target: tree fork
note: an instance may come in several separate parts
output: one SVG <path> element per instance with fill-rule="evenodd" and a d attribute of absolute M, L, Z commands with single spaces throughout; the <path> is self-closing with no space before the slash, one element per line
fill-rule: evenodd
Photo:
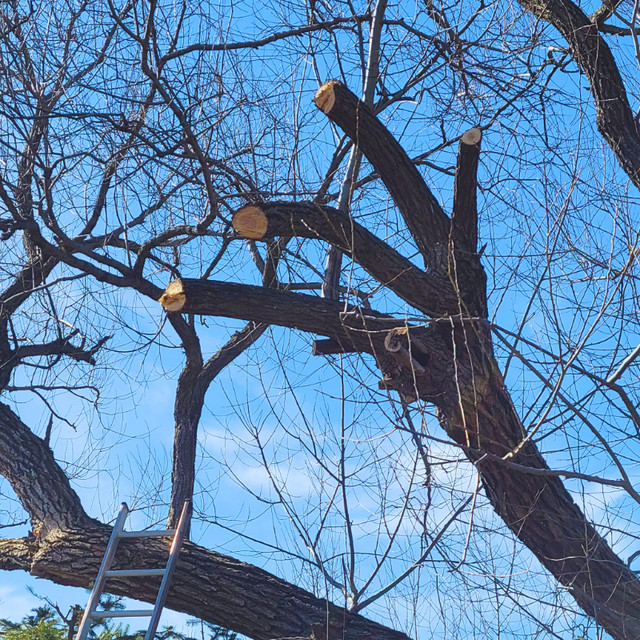
<path fill-rule="evenodd" d="M 432 316 L 438 316 L 456 308 L 458 302 L 449 279 L 432 272 L 428 274 L 420 269 L 345 213 L 332 207 L 306 202 L 267 202 L 247 205 L 237 210 L 233 215 L 232 224 L 235 231 L 247 239 L 266 240 L 278 237 L 292 237 L 318 239 L 338 247 L 364 268 L 372 276 L 414 307 Z"/>

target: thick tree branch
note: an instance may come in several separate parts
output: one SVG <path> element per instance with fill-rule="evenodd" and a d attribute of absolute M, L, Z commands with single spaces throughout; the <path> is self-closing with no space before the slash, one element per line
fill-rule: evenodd
<path fill-rule="evenodd" d="M 166 606 L 260 640 L 282 637 L 302 636 L 311 638 L 329 625 L 347 640 L 375 638 L 382 640 L 407 640 L 405 635 L 346 611 L 256 567 L 186 542 L 183 548 Z M 61 584 L 88 588 L 94 581 L 111 531 L 109 527 L 89 518 L 85 513 L 75 492 L 47 446 L 5 405 L 0 404 L 0 472 L 6 477 L 34 523 L 33 535 L 26 539 L 0 539 L 0 568 L 10 570 L 20 569 Z M 115 568 L 148 568 L 165 566 L 168 549 L 168 541 L 142 539 L 122 540 L 117 554 Z M 151 602 L 155 601 L 159 584 L 151 578 L 108 581 L 108 592 Z"/>
<path fill-rule="evenodd" d="M 338 302 L 293 292 L 269 289 L 250 285 L 192 279 L 182 279 L 171 282 L 159 300 L 166 311 L 192 314 L 220 316 L 283 326 L 329 337 L 351 346 L 358 351 L 374 353 L 374 341 L 384 340 L 384 332 L 396 326 L 403 326 L 403 322 L 368 309 L 353 308 L 345 312 L 345 306 Z"/>
<path fill-rule="evenodd" d="M 479 128 L 472 128 L 463 134 L 460 140 L 456 169 L 454 187 L 454 196 L 452 212 L 452 230 L 456 248 L 472 253 L 477 252 L 477 173 L 482 133 Z"/>
<path fill-rule="evenodd" d="M 425 273 L 342 211 L 334 208 L 313 203 L 293 202 L 272 202 L 244 206 L 233 215 L 232 223 L 235 231 L 246 238 L 264 240 L 280 236 L 319 239 L 336 246 L 347 254 L 379 282 L 387 286 L 406 302 L 430 315 L 438 315 L 456 307 L 457 300 L 449 279 L 434 273 Z"/>
<path fill-rule="evenodd" d="M 598 129 L 612 149 L 622 167 L 636 186 L 640 189 L 640 137 L 635 119 L 628 101 L 626 90 L 616 62 L 608 45 L 598 30 L 598 26 L 571 0 L 519 0 L 520 4 L 541 19 L 553 25 L 562 35 L 569 45 L 573 57 L 589 80 L 596 110 L 596 121 Z"/>
<path fill-rule="evenodd" d="M 45 442 L 36 436 L 32 432 L 8 406 L 0 403 L 0 472 L 9 482 L 31 519 L 33 530 L 36 535 L 46 535 L 50 530 L 74 528 L 74 526 L 85 525 L 90 521 L 83 508 L 77 495 L 71 487 L 68 478 L 56 462 L 51 451 Z"/>
<path fill-rule="evenodd" d="M 434 251 L 437 245 L 443 245 L 446 249 L 450 227 L 449 220 L 408 155 L 387 129 L 376 117 L 372 110 L 344 85 L 336 80 L 324 84 L 316 93 L 314 100 L 317 107 L 321 110 L 351 138 L 364 154 L 383 180 L 424 258 L 427 269 L 436 268 L 443 265 L 443 257 L 440 250 Z"/>
<path fill-rule="evenodd" d="M 268 325 L 259 325 L 252 322 L 233 335 L 226 344 L 222 347 L 203 364 L 200 358 L 195 364 L 189 357 L 179 377 L 174 410 L 175 427 L 172 478 L 172 492 L 168 520 L 168 526 L 173 529 L 176 525 L 185 500 L 192 499 L 195 481 L 195 467 L 197 436 L 197 430 L 204 402 L 205 395 L 211 383 L 219 373 L 239 355 L 256 341 L 264 332 Z"/>
<path fill-rule="evenodd" d="M 256 567 L 187 542 L 183 547 L 167 600 L 167 607 L 180 611 L 258 640 L 291 637 L 355 640 L 408 640 L 406 635 L 346 611 Z M 61 532 L 42 542 L 32 557 L 31 573 L 61 584 L 88 588 L 95 579 L 110 531 L 109 527 L 97 526 Z M 167 554 L 167 542 L 133 540 L 122 540 L 117 554 L 115 568 L 145 567 L 150 568 L 165 566 Z M 106 584 L 109 592 L 150 602 L 155 602 L 159 582 L 152 578 L 111 580 Z M 328 623 L 332 633 L 327 633 Z"/>

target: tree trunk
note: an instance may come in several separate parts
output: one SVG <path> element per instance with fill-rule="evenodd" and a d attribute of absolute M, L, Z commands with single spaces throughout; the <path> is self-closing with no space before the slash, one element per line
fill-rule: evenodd
<path fill-rule="evenodd" d="M 434 321 L 427 327 L 389 326 L 389 318 L 374 315 L 370 324 L 347 326 L 333 302 L 286 292 L 271 298 L 250 295 L 251 301 L 238 299 L 239 292 L 224 283 L 184 280 L 169 286 L 179 290 L 182 310 L 207 315 L 235 314 L 240 303 L 245 314 L 277 324 L 320 333 L 338 341 L 351 340 L 351 344 L 376 357 L 386 388 L 398 390 L 409 401 L 418 397 L 437 406 L 441 425 L 477 468 L 488 496 L 497 513 L 514 533 L 573 596 L 584 611 L 595 618 L 615 640 L 637 640 L 640 636 L 640 583 L 586 519 L 559 478 L 551 472 L 535 444 L 527 436 L 513 406 L 494 357 L 489 325 L 485 320 L 444 318 Z M 242 287 L 246 296 L 252 288 Z"/>

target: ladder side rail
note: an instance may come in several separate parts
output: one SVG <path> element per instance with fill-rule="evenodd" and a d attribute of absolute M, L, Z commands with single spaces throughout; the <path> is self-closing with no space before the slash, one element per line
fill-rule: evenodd
<path fill-rule="evenodd" d="M 90 630 L 90 622 L 103 590 L 104 584 L 106 578 L 105 574 L 111 565 L 116 551 L 119 535 L 123 530 L 129 511 L 127 504 L 123 502 L 116 520 L 97 576 L 84 613 L 77 632 L 75 640 L 86 640 Z"/>
<path fill-rule="evenodd" d="M 148 629 L 144 640 L 154 640 L 162 611 L 168 594 L 168 590 L 182 545 L 184 539 L 189 525 L 191 514 L 191 501 L 187 500 L 184 504 L 181 513 L 174 537 L 171 546 L 164 576 L 160 586 L 155 605 Z"/>

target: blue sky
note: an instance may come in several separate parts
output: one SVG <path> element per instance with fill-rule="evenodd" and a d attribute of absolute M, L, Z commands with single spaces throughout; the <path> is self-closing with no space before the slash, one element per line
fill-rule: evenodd
<path fill-rule="evenodd" d="M 421 167 L 447 211 L 451 201 L 457 135 L 474 124 L 486 126 L 480 172 L 480 231 L 494 323 L 557 354 L 600 376 L 614 369 L 640 341 L 632 273 L 619 294 L 609 272 L 623 267 L 638 239 L 637 198 L 594 128 L 589 93 L 576 68 L 547 71 L 548 40 L 543 39 L 527 61 L 517 51 L 536 29 L 532 22 L 497 4 L 480 17 L 469 38 L 482 37 L 474 67 L 477 79 L 464 89 L 449 67 L 432 69 L 433 79 L 382 115 L 413 157 L 428 152 L 427 160 L 441 169 Z M 330 476 L 344 444 L 354 482 L 350 489 L 351 514 L 358 532 L 358 581 L 366 581 L 404 502 L 408 505 L 387 568 L 372 580 L 371 594 L 409 565 L 424 543 L 419 528 L 425 498 L 413 448 L 397 426 L 400 408 L 376 389 L 379 375 L 368 358 L 348 356 L 327 361 L 310 356 L 310 337 L 274 328 L 211 385 L 200 429 L 195 542 L 243 558 L 339 602 L 338 590 L 327 587 L 309 565 L 311 555 L 299 530 L 316 532 L 333 487 Z M 62 314 L 92 336 L 115 333 L 93 371 L 80 364 L 61 373 L 62 379 L 100 385 L 99 409 L 62 391 L 48 398 L 63 419 L 55 422 L 53 445 L 90 515 L 109 521 L 123 499 L 136 509 L 132 523 L 142 527 L 163 520 L 168 497 L 173 424 L 173 396 L 183 357 L 157 303 L 86 282 L 69 282 L 55 288 Z M 359 50 L 351 34 L 339 36 L 340 66 L 330 50 L 330 38 L 318 35 L 314 60 L 304 39 L 281 48 L 212 55 L 189 89 L 194 96 L 217 74 L 245 98 L 241 109 L 228 113 L 208 135 L 222 156 L 254 144 L 260 153 L 240 155 L 235 166 L 279 199 L 317 187 L 338 139 L 310 101 L 319 79 L 343 75 L 354 90 L 360 85 Z M 525 607 L 547 621 L 557 616 L 553 604 L 567 598 L 496 520 L 481 493 L 473 511 L 453 527 L 444 547 L 402 587 L 364 613 L 421 634 L 445 637 L 452 624 L 479 636 L 500 629 L 503 637 L 514 637 L 536 626 L 519 609 Z M 594 433 L 574 419 L 564 420 L 564 405 L 549 386 L 495 340 L 515 403 L 528 428 L 536 429 L 550 465 L 615 478 L 617 473 Z M 627 463 L 631 479 L 638 479 L 638 450 L 620 410 L 599 394 L 584 400 L 594 386 L 521 339 L 515 347 L 553 385 L 560 380 L 566 398 L 579 402 Z M 437 487 L 426 520 L 434 532 L 458 503 L 476 489 L 476 475 L 455 449 L 446 443 L 430 408 L 413 418 L 428 435 Z M 248 3 L 210 6 L 209 21 L 188 21 L 185 39 L 234 40 L 284 27 L 284 16 L 297 24 L 306 20 L 298 5 L 266 12 Z M 601 524 L 615 550 L 625 559 L 639 547 L 637 505 L 621 492 L 593 483 L 568 482 L 581 506 Z M 371 182 L 358 194 L 353 214 L 406 255 L 415 253 L 383 187 Z M 61 602 L 79 603 L 87 594 L 7 572 L 0 574 L 0 606 L 17 619 L 38 602 L 24 590 L 26 585 Z M 426 49 L 396 25 L 387 30 L 385 90 L 399 90 Z M 492 80 L 482 63 L 493 64 L 497 83 L 508 93 L 526 85 L 528 69 L 537 69 L 548 83 L 544 110 L 535 93 L 493 119 L 504 98 L 481 82 Z M 316 549 L 340 579 L 345 555 L 344 513 L 337 507 L 330 512 Z M 133 217 L 153 194 L 154 180 L 165 178 L 164 167 L 138 183 L 121 185 L 113 200 L 113 215 Z M 235 242 L 215 273 L 215 278 L 255 283 L 259 279 L 243 242 Z M 297 243 L 309 263 L 290 257 L 280 276 L 284 279 L 318 281 L 312 267 L 325 261 L 318 243 Z M 241 323 L 209 318 L 197 327 L 205 354 L 213 353 Z M 43 435 L 49 416 L 32 394 L 17 393 L 11 397 L 24 421 Z M 168 208 L 168 214 L 192 224 L 202 213 L 203 194 L 190 186 Z M 183 255 L 183 272 L 197 276 L 220 244 L 212 237 Z M 86 183 L 68 176 L 69 206 L 80 216 L 97 178 L 88 164 Z M 376 291 L 371 300 L 375 309 L 413 315 L 394 295 Z M 348 265 L 345 281 L 369 291 L 375 285 L 359 268 Z M 443 593 L 460 602 L 473 595 L 478 607 L 443 606 L 438 599 Z M 412 18 L 415 6 L 400 2 L 389 9 L 394 17 Z M 230 93 L 206 103 L 223 112 L 239 95 Z M 632 367 L 622 381 L 637 393 L 638 369 Z M 503 46 L 503 33 L 512 18 L 518 27 Z M 459 3 L 457 19 L 464 20 L 472 5 Z M 86 310 L 81 301 L 89 290 L 96 305 Z M 161 286 L 168 284 L 168 273 L 149 275 Z M 430 21 L 422 14 L 415 25 L 430 30 Z M 159 109 L 158 122 L 167 124 L 166 111 Z M 105 71 L 103 81 L 114 82 L 113 71 Z M 494 8 L 506 14 L 494 24 Z M 181 73 L 177 61 L 168 72 Z M 4 531 L 19 536 L 24 528 Z M 139 80 L 131 69 L 131 87 Z M 320 455 L 309 455 L 317 443 Z"/>

